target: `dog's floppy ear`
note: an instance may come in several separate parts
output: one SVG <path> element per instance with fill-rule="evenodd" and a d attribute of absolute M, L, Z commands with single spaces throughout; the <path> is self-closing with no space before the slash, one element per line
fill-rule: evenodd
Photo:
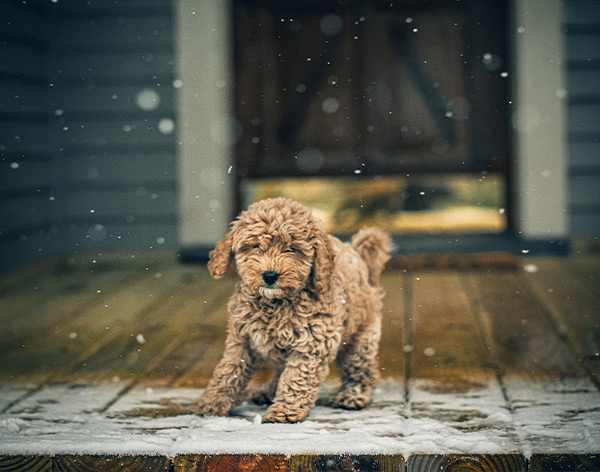
<path fill-rule="evenodd" d="M 320 220 L 313 220 L 313 243 L 315 250 L 315 255 L 312 272 L 313 280 L 313 285 L 318 293 L 324 293 L 330 289 L 330 279 L 333 272 L 333 251 L 330 240 L 326 233 L 324 225 Z"/>
<path fill-rule="evenodd" d="M 208 268 L 209 272 L 213 278 L 218 279 L 222 277 L 225 273 L 232 257 L 232 245 L 233 235 L 232 237 L 233 230 L 231 230 L 219 241 L 217 243 L 214 250 L 209 253 L 209 257 Z"/>

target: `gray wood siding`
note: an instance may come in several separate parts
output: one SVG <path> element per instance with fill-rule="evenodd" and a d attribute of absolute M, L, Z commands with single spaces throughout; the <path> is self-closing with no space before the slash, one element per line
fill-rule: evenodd
<path fill-rule="evenodd" d="M 49 131 L 50 118 L 49 109 L 50 97 L 49 76 L 47 64 L 49 46 L 47 31 L 47 12 L 36 4 L 2 0 L 0 4 L 0 262 L 0 271 L 6 271 L 35 260 L 56 255 L 58 237 L 54 174 L 53 170 Z"/>
<path fill-rule="evenodd" d="M 568 158 L 570 198 L 571 236 L 576 239 L 591 239 L 600 237 L 600 1 L 584 0 L 565 0 L 565 21 L 567 60 L 568 114 Z"/>
<path fill-rule="evenodd" d="M 67 255 L 80 251 L 130 250 L 153 247 L 176 248 L 177 205 L 175 121 L 176 91 L 174 87 L 173 25 L 171 3 L 165 0 L 77 2 L 30 1 L 24 4 L 10 0 L 0 0 L 0 184 L 0 272 L 48 255 Z"/>
<path fill-rule="evenodd" d="M 54 125 L 58 133 L 62 132 L 58 156 L 62 163 L 62 187 L 65 197 L 63 218 L 68 235 L 66 253 L 77 251 L 129 250 L 154 247 L 176 247 L 177 201 L 175 132 L 160 131 L 159 123 L 175 123 L 175 106 L 172 4 L 163 0 L 146 1 L 108 2 L 58 2 L 52 54 L 55 69 L 53 77 L 58 87 L 53 105 L 62 114 L 55 116 Z"/>

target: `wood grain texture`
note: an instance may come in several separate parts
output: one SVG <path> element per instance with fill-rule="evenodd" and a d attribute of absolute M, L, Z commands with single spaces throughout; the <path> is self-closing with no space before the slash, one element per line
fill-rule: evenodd
<path fill-rule="evenodd" d="M 529 470 L 600 470 L 600 448 L 573 449 L 568 441 L 550 442 L 551 438 L 569 439 L 565 425 L 577 433 L 586 427 L 597 439 L 598 384 L 592 384 L 585 363 L 594 363 L 595 327 L 600 321 L 596 284 L 600 260 L 536 259 L 537 273 L 475 269 L 402 271 L 390 270 L 382 276 L 386 292 L 380 360 L 383 375 L 402 385 L 407 378 L 408 404 L 397 401 L 409 420 L 426 418 L 455 429 L 449 435 L 473 431 L 497 439 L 506 455 L 415 455 L 406 460 L 400 456 L 352 456 L 354 445 L 349 443 L 343 456 L 301 455 L 284 458 L 266 455 L 182 456 L 165 463 L 173 470 L 316 470 L 413 470 L 500 471 L 525 470 L 523 456 L 510 451 L 532 451 Z M 45 275 L 36 271 L 0 281 L 0 321 L 15 331 L 1 333 L 12 345 L 0 344 L 0 380 L 15 378 L 29 382 L 6 401 L 13 416 L 33 411 L 51 418 L 62 407 L 63 391 L 80 398 L 103 382 L 91 410 L 100 411 L 127 398 L 127 386 L 146 388 L 204 387 L 223 351 L 227 320 L 226 304 L 237 279 L 231 276 L 215 282 L 203 267 L 178 266 L 170 262 L 132 267 L 116 261 L 105 267 L 75 266 L 63 273 L 48 267 Z M 0 470 L 94 470 L 163 470 L 162 457 L 146 463 L 142 456 L 129 463 L 122 457 L 58 456 L 55 461 L 46 457 L 0 457 Z M 505 430 L 486 420 L 482 411 L 500 414 Z M 471 395 L 479 385 L 487 387 L 485 398 Z M 461 398 L 461 405 L 443 403 L 445 398 Z M 65 385 L 48 385 L 53 381 L 69 382 Z M 128 381 L 112 383 L 117 376 Z M 139 333 L 145 337 L 141 344 L 136 338 Z M 87 407 L 76 415 L 90 414 Z M 181 415 L 181 405 L 171 415 Z M 513 426 L 520 433 L 514 441 Z M 488 388 L 490 379 L 498 388 Z"/>
<path fill-rule="evenodd" d="M 60 325 L 63 321 L 75 316 L 77 312 L 85 310 L 96 302 L 102 301 L 104 293 L 109 292 L 125 280 L 133 272 L 116 270 L 108 271 L 61 270 L 50 272 L 25 282 L 11 290 L 2 297 L 3 308 L 0 314 L 0 321 L 11 328 L 0 333 L 0 354 L 21 346 L 38 333 Z M 32 326 L 30 317 L 36 317 L 36 325 Z"/>
<path fill-rule="evenodd" d="M 396 472 L 404 471 L 404 458 L 399 455 L 360 455 L 356 456 L 350 455 L 299 455 L 290 458 L 289 467 L 290 472 Z"/>
<path fill-rule="evenodd" d="M 228 472 L 233 471 L 246 472 L 285 472 L 289 470 L 287 458 L 281 455 L 182 455 L 174 458 L 173 463 L 173 472 Z"/>
<path fill-rule="evenodd" d="M 459 277 L 455 273 L 447 271 L 431 272 L 422 271 L 414 274 L 412 280 L 412 291 L 411 310 L 412 326 L 411 379 L 424 379 L 430 384 L 430 389 L 449 392 L 465 392 L 473 388 L 483 387 L 495 379 L 494 372 L 487 364 L 488 354 L 480 336 L 477 323 Z"/>
<path fill-rule="evenodd" d="M 55 341 L 55 349 L 70 341 L 65 333 L 73 332 L 78 333 L 76 340 L 84 349 L 53 377 L 52 381 L 57 383 L 72 382 L 105 382 L 116 376 L 129 377 L 133 374 L 143 372 L 145 368 L 142 359 L 147 353 L 151 359 L 153 346 L 149 343 L 146 347 L 146 336 L 150 340 L 157 329 L 156 325 L 167 320 L 155 319 L 153 316 L 170 297 L 174 297 L 180 289 L 182 269 L 174 266 L 146 272 L 144 276 L 121 285 L 115 290 L 113 296 L 105 298 L 104 303 L 98 303 L 91 307 L 84 313 L 78 313 L 64 328 L 64 337 Z M 138 335 L 143 335 L 143 342 L 138 342 Z M 112 360 L 109 366 L 106 362 L 107 357 Z M 164 330 L 168 323 L 164 323 L 163 327 L 157 330 Z"/>
<path fill-rule="evenodd" d="M 157 472 L 161 471 L 168 472 L 170 465 L 169 459 L 165 457 L 137 456 L 133 457 L 129 456 L 91 456 L 84 455 L 80 456 L 57 456 L 52 459 L 53 467 L 53 472 L 75 472 L 80 471 L 97 472 Z"/>
<path fill-rule="evenodd" d="M 600 383 L 600 324 L 600 299 L 598 278 L 593 266 L 579 259 L 570 264 L 565 266 L 564 261 L 551 259 L 533 261 L 538 270 L 523 277 L 531 285 L 531 289 L 547 308 L 548 312 L 556 326 L 557 332 L 569 342 L 575 352 L 582 360 L 583 365 Z"/>
<path fill-rule="evenodd" d="M 382 286 L 385 292 L 384 302 L 382 313 L 382 331 L 378 357 L 380 372 L 382 377 L 390 377 L 400 380 L 404 379 L 405 375 L 405 361 L 404 350 L 401 348 L 405 339 L 404 314 L 404 293 L 402 283 L 402 272 L 388 270 L 383 273 L 381 280 Z"/>
<path fill-rule="evenodd" d="M 462 454 L 436 455 L 426 455 L 418 454 L 410 457 L 408 460 L 407 472 L 432 472 L 436 471 L 455 472 L 526 472 L 527 468 L 525 457 L 520 454 L 484 454 L 480 455 Z"/>
<path fill-rule="evenodd" d="M 529 461 L 529 472 L 595 472 L 600 470 L 600 454 L 584 454 L 580 455 L 574 454 L 534 454 Z"/>
<path fill-rule="evenodd" d="M 47 456 L 0 456 L 0 472 L 52 472 L 52 459 Z"/>
<path fill-rule="evenodd" d="M 146 373 L 151 362 L 162 352 L 168 339 L 172 339 L 176 334 L 169 315 L 176 310 L 176 303 L 180 300 L 178 296 L 184 286 L 182 279 L 188 277 L 197 282 L 199 278 L 194 272 L 184 268 L 166 267 L 162 270 L 149 272 L 144 278 L 122 287 L 123 292 L 115 299 L 109 300 L 103 305 L 97 305 L 89 312 L 99 322 L 87 322 L 83 319 L 79 319 L 76 327 L 71 329 L 79 332 L 87 347 L 67 372 L 64 372 L 54 380 L 59 382 L 70 381 L 84 382 L 88 381 L 103 382 L 115 377 L 128 378 Z M 107 366 L 106 359 L 112 359 L 110 366 Z"/>
<path fill-rule="evenodd" d="M 557 378 L 583 376 L 583 370 L 561 338 L 550 321 L 544 307 L 539 298 L 527 288 L 527 284 L 517 275 L 509 273 L 481 273 L 469 273 L 469 280 L 482 312 L 483 322 L 487 331 L 487 335 L 491 342 L 491 351 L 505 380 L 549 381 Z"/>

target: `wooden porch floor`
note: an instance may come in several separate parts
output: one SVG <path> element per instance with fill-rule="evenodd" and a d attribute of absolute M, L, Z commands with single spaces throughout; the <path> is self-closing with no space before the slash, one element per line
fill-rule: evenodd
<path fill-rule="evenodd" d="M 229 419 L 201 418 L 188 414 L 188 405 L 205 385 L 222 352 L 226 321 L 225 303 L 237 279 L 233 276 L 214 282 L 203 266 L 182 266 L 169 256 L 155 257 L 76 259 L 67 264 L 43 264 L 0 279 L 0 470 L 150 470 L 183 471 L 227 470 L 484 471 L 600 470 L 600 291 L 600 256 L 520 259 L 513 263 L 451 269 L 388 269 L 383 278 L 386 294 L 380 363 L 383 379 L 372 407 L 361 412 L 343 412 L 318 405 L 300 425 L 260 425 L 261 408 L 242 404 Z M 333 374 L 323 393 L 324 397 L 337 380 Z M 264 381 L 267 373 L 260 373 L 256 381 Z"/>

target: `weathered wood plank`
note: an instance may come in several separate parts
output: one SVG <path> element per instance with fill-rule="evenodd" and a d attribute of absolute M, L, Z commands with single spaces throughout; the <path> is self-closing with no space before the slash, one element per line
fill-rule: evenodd
<path fill-rule="evenodd" d="M 596 379 L 600 384 L 600 296 L 598 290 L 600 286 L 594 274 L 585 269 L 581 262 L 576 266 L 569 264 L 566 268 L 564 261 L 553 259 L 534 261 L 537 270 L 524 276 L 525 282 L 530 283 L 535 294 L 543 302 L 556 325 L 559 335 L 565 336 L 573 347 L 582 364 Z"/>
<path fill-rule="evenodd" d="M 201 267 L 181 272 L 183 280 L 177 280 L 175 268 L 173 283 L 158 297 L 146 303 L 144 293 L 159 293 L 143 284 L 160 271 L 159 283 L 168 279 L 166 266 L 152 268 L 133 284 L 108 283 L 104 296 L 122 312 L 109 315 L 111 329 L 105 334 L 102 319 L 94 319 L 106 309 L 98 302 L 84 304 L 65 325 L 66 314 L 57 309 L 47 313 L 47 327 L 58 321 L 64 335 L 75 331 L 83 349 L 60 352 L 67 344 L 36 347 L 39 365 L 29 358 L 30 367 L 23 379 L 38 378 L 36 371 L 60 380 L 62 355 L 73 360 L 64 372 L 80 369 L 81 376 L 71 377 L 83 383 L 98 378 L 111 379 L 111 372 L 143 381 L 122 397 L 123 382 L 112 386 L 110 396 L 100 392 L 96 406 L 87 405 L 87 387 L 48 387 L 27 396 L 11 408 L 9 428 L 24 428 L 16 432 L 4 431 L 2 452 L 7 453 L 7 447 L 28 445 L 21 441 L 25 428 L 33 443 L 34 422 L 50 420 L 42 430 L 57 432 L 52 441 L 59 448 L 80 432 L 88 454 L 107 446 L 122 455 L 126 442 L 147 433 L 157 442 L 135 444 L 146 455 L 149 447 L 160 447 L 158 454 L 188 452 L 191 446 L 211 443 L 205 450 L 268 430 L 269 438 L 291 454 L 284 466 L 289 468 L 295 463 L 323 470 L 356 470 L 358 456 L 326 456 L 300 456 L 306 443 L 297 439 L 297 428 L 323 440 L 324 450 L 349 448 L 347 452 L 383 449 L 404 454 L 432 452 L 412 457 L 412 465 L 442 467 L 446 470 L 485 470 L 487 457 L 499 471 L 502 463 L 514 460 L 517 470 L 531 453 L 531 470 L 595 470 L 600 433 L 600 394 L 585 374 L 548 317 L 547 300 L 522 279 L 545 274 L 543 263 L 536 274 L 490 273 L 469 271 L 421 272 L 410 276 L 391 271 L 383 277 L 388 296 L 384 306 L 384 326 L 380 356 L 383 376 L 405 376 L 402 346 L 410 338 L 409 409 L 402 402 L 402 385 L 382 386 L 372 407 L 362 412 L 347 412 L 316 406 L 307 423 L 276 431 L 252 421 L 265 411 L 253 405 L 242 405 L 231 418 L 207 419 L 186 415 L 189 398 L 168 403 L 169 392 L 155 392 L 144 401 L 144 387 L 184 385 L 203 387 L 222 352 L 227 318 L 225 304 L 235 284 L 235 277 L 213 282 Z M 568 267 L 551 266 L 558 274 L 567 273 L 589 293 L 588 271 L 582 277 L 572 270 Z M 129 418 L 128 400 L 136 396 L 142 417 Z M 368 441 L 347 441 L 348 435 L 357 438 L 357 420 L 368 432 Z M 43 328 L 35 327 L 34 342 L 48 343 Z M 125 300 L 135 288 L 142 303 Z M 62 293 L 46 296 L 59 308 Z M 85 430 L 107 431 L 97 440 Z M 494 364 L 505 383 L 495 383 Z M 13 401 L 28 393 L 25 388 L 12 395 Z M 403 329 L 401 319 L 406 315 L 411 333 Z M 451 452 L 458 452 L 461 460 L 451 463 Z M 405 291 L 408 295 L 408 313 L 404 312 Z M 258 438 L 255 451 L 265 451 Z M 108 404 L 114 405 L 107 412 L 97 413 Z M 408 288 L 399 282 L 403 277 L 410 281 Z M 63 450 L 57 454 L 69 454 L 79 449 Z M 143 344 L 136 340 L 137 334 L 145 336 Z M 503 389 L 513 410 L 508 410 Z M 0 370 L 9 368 L 2 359 Z M 223 439 L 215 443 L 214 434 Z"/>
<path fill-rule="evenodd" d="M 90 414 L 103 409 L 105 405 L 113 400 L 123 387 L 123 383 L 115 383 L 111 385 L 97 386 L 69 385 L 51 386 L 44 387 L 10 407 L 7 413 L 26 422 L 32 421 L 34 425 L 36 420 L 82 423 L 81 415 Z"/>
<path fill-rule="evenodd" d="M 118 327 L 117 316 L 126 317 L 127 303 L 133 303 L 134 298 L 141 306 L 140 293 L 146 295 L 148 304 L 152 301 L 147 290 L 152 287 L 151 278 L 146 273 L 132 274 L 123 279 L 115 278 L 105 290 L 98 292 L 94 290 L 83 295 L 83 301 L 76 296 L 72 300 L 74 305 L 65 312 L 60 309 L 60 299 L 56 300 L 56 311 L 50 310 L 47 317 L 50 327 L 45 323 L 45 319 L 40 320 L 40 324 L 36 325 L 32 317 L 29 332 L 22 344 L 14 346 L 2 357 L 2 368 L 0 372 L 2 378 L 17 381 L 23 378 L 33 380 L 36 376 L 38 382 L 43 382 L 63 371 L 74 372 L 73 363 L 96 345 L 99 339 L 112 327 Z M 137 297 L 129 297 L 128 289 L 135 293 Z M 91 284 L 86 290 L 94 286 Z"/>
<path fill-rule="evenodd" d="M 510 412 L 496 378 L 477 320 L 464 286 L 457 272 L 441 272 L 418 272 L 413 277 L 410 303 L 412 332 L 412 343 L 410 381 L 408 386 L 409 418 L 430 421 L 431 432 L 415 434 L 406 439 L 408 452 L 423 452 L 423 443 L 427 444 L 428 453 L 477 453 L 481 454 L 520 451 L 520 442 L 511 422 Z"/>
<path fill-rule="evenodd" d="M 106 410 L 106 415 L 111 418 L 142 418 L 147 419 L 168 418 L 172 418 L 183 415 L 189 415 L 192 402 L 201 395 L 202 390 L 198 389 L 190 389 L 180 388 L 176 389 L 166 388 L 154 388 L 138 385 L 128 391 Z M 186 424 L 186 420 L 182 419 L 180 427 Z M 140 426 L 139 431 L 143 433 L 143 426 Z M 135 428 L 132 424 L 131 429 Z M 189 417 L 187 421 L 189 424 Z"/>
<path fill-rule="evenodd" d="M 285 472 L 289 470 L 287 458 L 282 455 L 182 455 L 174 458 L 173 463 L 173 468 L 174 472 L 223 472 L 238 471 L 242 472 L 246 471 L 269 472 Z"/>
<path fill-rule="evenodd" d="M 164 457 L 134 456 L 136 457 L 103 455 L 101 456 L 74 455 L 72 456 L 57 456 L 52 459 L 53 467 L 52 471 L 59 472 L 96 471 L 109 472 L 148 472 L 169 471 L 170 463 L 169 459 Z"/>
<path fill-rule="evenodd" d="M 221 357 L 226 334 L 227 318 L 226 304 L 237 280 L 231 276 L 219 281 L 213 281 L 205 270 L 202 278 L 186 286 L 178 295 L 179 300 L 176 308 L 164 315 L 170 324 L 167 336 L 175 337 L 177 341 L 161 357 L 154 360 L 142 382 L 148 386 L 205 387 L 216 364 Z"/>
<path fill-rule="evenodd" d="M 148 280 L 121 292 L 119 297 L 113 301 L 115 308 L 112 313 L 100 314 L 99 323 L 111 329 L 98 331 L 97 339 L 92 339 L 87 351 L 77 359 L 72 370 L 77 372 L 77 381 L 85 381 L 92 380 L 98 382 L 109 380 L 115 376 L 125 378 L 145 374 L 150 364 L 174 338 L 181 335 L 182 327 L 177 324 L 178 305 L 186 299 L 179 296 L 186 283 L 194 284 L 201 278 L 198 270 L 172 267 L 163 269 L 154 274 L 150 274 Z M 72 381 L 73 372 L 65 372 L 68 381 Z M 91 326 L 82 328 L 87 332 L 98 327 Z M 55 377 L 55 381 L 63 380 Z"/>
<path fill-rule="evenodd" d="M 226 304 L 238 280 L 233 276 L 218 281 L 219 287 L 212 285 L 213 290 L 218 290 L 219 296 L 215 299 L 208 316 L 194 316 L 195 306 L 184 313 L 193 315 L 194 319 L 189 321 L 187 333 L 192 335 L 187 339 L 183 340 L 181 347 L 177 352 L 180 359 L 188 367 L 174 380 L 173 387 L 204 387 L 208 382 L 216 365 L 223 355 L 228 315 Z M 199 350 L 200 344 L 204 344 Z"/>
<path fill-rule="evenodd" d="M 103 307 L 113 301 L 116 293 L 139 275 L 129 273 L 122 278 L 114 276 L 98 283 L 84 283 L 80 288 L 74 287 L 75 293 L 65 296 L 64 303 L 61 308 L 61 297 L 51 298 L 41 311 L 33 311 L 14 323 L 15 329 L 19 329 L 21 336 L 16 336 L 2 346 L 7 350 L 1 353 L 0 380 L 27 383 L 35 382 L 42 383 L 60 370 L 64 369 L 87 349 L 89 340 L 87 328 L 98 322 L 98 318 L 92 321 L 87 316 L 96 307 Z"/>
<path fill-rule="evenodd" d="M 29 385 L 16 385 L 0 384 L 0 412 L 4 411 L 14 404 L 29 393 L 36 387 L 35 384 Z"/>
<path fill-rule="evenodd" d="M 473 288 L 473 292 L 482 313 L 482 320 L 487 332 L 487 336 L 492 344 L 490 348 L 505 380 L 517 380 L 548 381 L 566 376 L 582 376 L 584 372 L 555 331 L 538 299 L 519 276 L 513 273 L 486 273 L 480 272 L 469 274 L 469 282 Z"/>
<path fill-rule="evenodd" d="M 496 379 L 494 372 L 487 363 L 488 354 L 481 338 L 476 320 L 458 275 L 448 271 L 438 272 L 419 272 L 414 275 L 412 281 L 412 334 L 413 342 L 411 354 L 411 379 L 422 379 L 431 384 L 431 388 L 439 391 L 456 392 L 465 392 L 473 388 L 484 387 Z"/>
<path fill-rule="evenodd" d="M 520 454 L 482 454 L 478 455 L 466 454 L 429 455 L 425 454 L 417 454 L 409 457 L 407 467 L 407 472 L 431 472 L 435 471 L 458 472 L 527 472 L 527 465 L 524 456 Z"/>
<path fill-rule="evenodd" d="M 385 292 L 384 303 L 382 313 L 382 331 L 378 358 L 381 376 L 384 378 L 389 377 L 393 378 L 396 382 L 403 382 L 405 377 L 405 359 L 403 347 L 405 338 L 404 317 L 404 293 L 402 285 L 402 273 L 398 271 L 390 271 L 383 272 L 381 280 L 382 286 Z"/>
<path fill-rule="evenodd" d="M 598 286 L 598 282 L 600 279 L 600 256 L 598 253 L 598 245 L 594 246 L 591 243 L 591 246 L 587 253 L 582 256 L 573 256 L 568 259 L 567 263 L 563 263 L 563 267 L 572 272 L 580 273 L 588 282 L 592 290 Z M 543 259 L 544 261 L 553 259 Z"/>
<path fill-rule="evenodd" d="M 312 409 L 309 419 L 301 424 L 283 425 L 260 425 L 260 418 L 268 407 L 245 403 L 235 408 L 228 417 L 200 417 L 190 414 L 189 407 L 200 393 L 200 389 L 160 389 L 135 387 L 122 396 L 104 414 L 114 430 L 113 441 L 134 439 L 133 448 L 147 450 L 148 447 L 163 454 L 165 449 L 171 453 L 195 451 L 199 454 L 271 454 L 280 453 L 288 456 L 310 453 L 337 454 L 396 454 L 401 450 L 407 426 L 405 420 L 402 389 L 392 383 L 376 390 L 374 402 L 370 408 L 355 413 L 322 406 L 335 389 L 335 385 L 326 384 L 317 406 Z M 136 444 L 135 439 L 145 435 L 152 430 L 152 436 L 147 438 L 150 444 Z M 88 442 L 94 439 L 85 437 L 80 447 L 95 447 Z M 86 427 L 95 429 L 98 419 L 94 417 Z M 415 423 L 410 429 L 420 428 L 423 433 L 425 428 Z"/>
<path fill-rule="evenodd" d="M 523 444 L 523 450 L 526 455 L 565 452 L 580 454 L 600 451 L 600 394 L 594 384 L 587 378 L 576 379 L 568 378 L 545 382 L 517 381 L 508 381 L 505 385 L 505 390 L 513 408 L 513 422 Z"/>
<path fill-rule="evenodd" d="M 52 458 L 47 456 L 0 456 L 0 472 L 17 472 L 21 471 L 26 472 L 52 472 Z"/>
<path fill-rule="evenodd" d="M 71 357 L 62 369 L 58 370 L 52 378 L 52 382 L 89 382 L 95 379 L 104 380 L 94 368 L 102 367 L 102 363 L 108 362 L 106 357 L 90 365 L 86 364 L 110 341 L 120 336 L 126 339 L 127 345 L 131 346 L 132 342 L 139 344 L 140 329 L 144 318 L 161 300 L 178 292 L 181 271 L 162 268 L 157 271 L 148 271 L 141 277 L 112 291 L 111 295 L 100 304 L 95 305 L 67 322 L 63 328 L 65 333 L 77 332 L 76 340 L 79 348 L 77 354 Z M 64 337 L 51 339 L 47 350 L 52 351 L 61 349 L 70 340 Z"/>
<path fill-rule="evenodd" d="M 327 471 L 368 472 L 399 472 L 404 470 L 404 457 L 400 455 L 342 455 L 304 455 L 292 456 L 289 461 L 289 472 L 323 472 Z"/>
<path fill-rule="evenodd" d="M 504 273 L 482 274 L 471 274 L 469 279 L 482 311 L 483 319 L 503 381 L 504 391 L 512 408 L 514 425 L 522 443 L 523 451 L 526 455 L 559 451 L 582 452 L 589 451 L 592 444 L 600 442 L 600 394 L 558 334 L 549 320 L 543 305 L 527 283 L 517 274 Z"/>
<path fill-rule="evenodd" d="M 23 346 L 55 329 L 79 312 L 84 311 L 95 303 L 100 303 L 110 291 L 135 275 L 133 271 L 82 271 L 71 271 L 46 274 L 38 279 L 37 278 L 2 297 L 2 307 L 0 319 L 7 328 L 0 335 L 0 356 L 17 347 L 20 351 Z"/>
<path fill-rule="evenodd" d="M 534 454 L 531 458 L 529 464 L 529 472 L 544 472 L 548 471 L 559 472 L 595 472 L 600 470 L 600 454 L 564 454 L 557 453 L 553 454 Z"/>

